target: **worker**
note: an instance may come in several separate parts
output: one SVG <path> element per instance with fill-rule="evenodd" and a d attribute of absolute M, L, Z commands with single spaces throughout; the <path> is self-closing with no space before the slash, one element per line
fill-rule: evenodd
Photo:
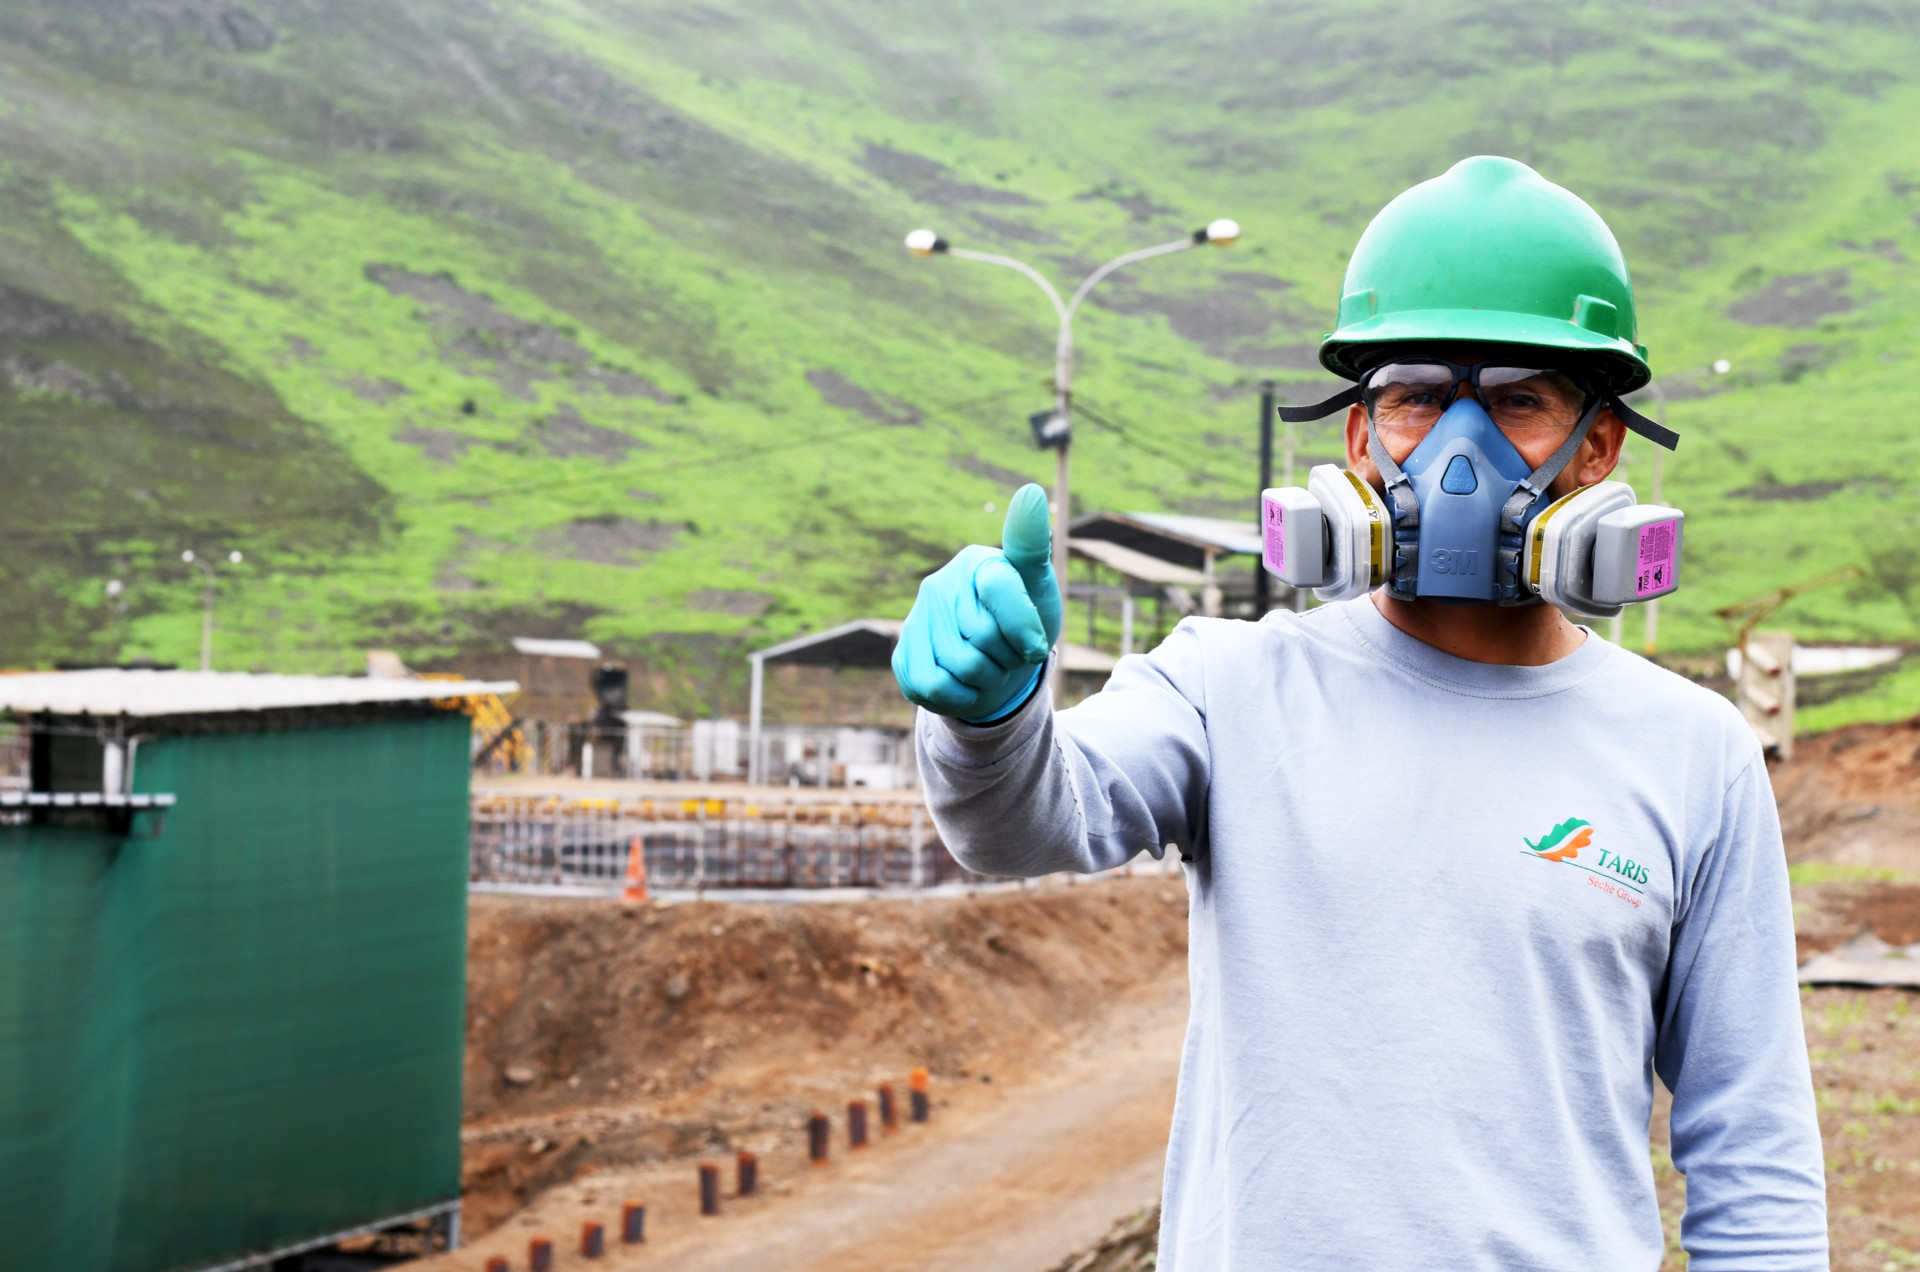
<path fill-rule="evenodd" d="M 961 864 L 986 876 L 1096 871 L 1173 850 L 1188 864 L 1190 1014 L 1164 1175 L 1160 1272 L 1469 1270 L 1652 1271 L 1665 1249 L 1648 1138 L 1656 1074 L 1671 1092 L 1671 1157 L 1688 1184 L 1680 1237 L 1695 1271 L 1827 1268 L 1823 1160 L 1795 980 L 1795 938 L 1777 813 L 1758 742 L 1726 700 L 1606 641 L 1495 577 L 1483 598 L 1426 595 L 1403 573 L 1356 598 L 1252 621 L 1187 618 L 1150 654 L 1122 658 L 1103 693 L 1056 713 L 1042 684 L 1063 616 L 1043 491 L 1028 485 L 1011 502 L 1000 547 L 970 546 L 922 584 L 892 661 L 903 694 L 919 706 L 916 747 L 934 823 Z M 1347 468 L 1381 501 L 1427 437 L 1468 438 L 1483 457 L 1519 453 L 1541 490 L 1479 468 L 1522 496 L 1490 505 L 1502 517 L 1603 480 L 1619 460 L 1628 424 L 1652 432 L 1618 397 L 1649 380 L 1626 265 L 1611 232 L 1581 199 L 1513 160 L 1478 156 L 1398 196 L 1356 246 L 1321 365 L 1352 381 L 1345 423 Z M 1431 510 L 1435 488 L 1416 479 L 1404 497 Z"/>

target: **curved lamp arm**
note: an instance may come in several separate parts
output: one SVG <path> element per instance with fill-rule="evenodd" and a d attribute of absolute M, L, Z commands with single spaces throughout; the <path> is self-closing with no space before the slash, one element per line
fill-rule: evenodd
<path fill-rule="evenodd" d="M 946 247 L 943 254 L 958 258 L 1013 269 L 1030 279 L 1044 291 L 1054 308 L 1058 317 L 1063 324 L 1070 321 L 1071 311 L 1063 302 L 1051 282 L 1029 265 L 1014 258 L 962 248 Z"/>
<path fill-rule="evenodd" d="M 1179 240 L 1122 254 L 1095 269 L 1076 289 L 1070 301 L 1063 303 L 1057 290 L 1048 279 L 1026 263 L 1012 257 L 955 247 L 929 229 L 917 229 L 906 236 L 905 247 L 916 256 L 944 255 L 1015 270 L 1036 284 L 1050 300 L 1060 323 L 1056 347 L 1056 386 L 1064 410 L 1071 383 L 1073 361 L 1071 324 L 1078 307 L 1094 287 L 1122 267 L 1152 258 L 1176 253 L 1206 242 L 1224 248 L 1238 239 L 1241 228 L 1232 220 L 1220 219 Z"/>
<path fill-rule="evenodd" d="M 1081 283 L 1064 309 L 1063 320 L 1069 322 L 1081 303 L 1094 287 L 1113 273 L 1126 266 L 1143 260 L 1187 250 L 1196 245 L 1196 239 L 1189 237 L 1180 240 L 1123 254 L 1098 267 Z"/>

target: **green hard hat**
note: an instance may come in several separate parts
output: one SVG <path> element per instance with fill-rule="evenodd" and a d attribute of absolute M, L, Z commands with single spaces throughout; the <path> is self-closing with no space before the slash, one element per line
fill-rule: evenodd
<path fill-rule="evenodd" d="M 1323 367 L 1348 379 L 1357 379 L 1368 364 L 1368 348 L 1422 342 L 1523 345 L 1579 354 L 1615 394 L 1631 392 L 1651 379 L 1644 346 L 1636 344 L 1636 313 L 1628 272 L 1618 244 L 1600 216 L 1580 198 L 1513 159 L 1478 155 L 1400 194 L 1375 217 L 1358 242 L 1346 271 L 1335 331 L 1324 338 L 1319 354 Z"/>

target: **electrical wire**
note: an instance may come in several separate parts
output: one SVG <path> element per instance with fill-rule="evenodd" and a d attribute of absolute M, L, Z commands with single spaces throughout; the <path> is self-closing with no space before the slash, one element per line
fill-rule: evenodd
<path fill-rule="evenodd" d="M 1220 474 L 1193 467 L 1185 457 L 1179 456 L 1141 439 L 1124 426 L 1107 417 L 1103 409 L 1095 406 L 1087 399 L 1076 397 L 1073 404 L 1075 413 L 1086 418 L 1097 427 L 1115 435 L 1123 444 L 1168 463 L 1195 480 L 1212 483 L 1224 480 Z"/>

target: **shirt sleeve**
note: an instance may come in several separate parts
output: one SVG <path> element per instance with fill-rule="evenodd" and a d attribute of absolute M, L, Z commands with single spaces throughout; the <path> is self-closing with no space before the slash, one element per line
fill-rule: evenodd
<path fill-rule="evenodd" d="M 1672 1093 L 1672 1158 L 1687 1179 L 1687 1205 L 1680 1234 L 1694 1272 L 1828 1269 L 1828 1251 L 1823 1157 L 1797 985 L 1793 921 L 1784 850 L 1772 793 L 1758 751 L 1725 791 L 1717 834 L 1694 862 L 1677 900 L 1667 984 L 1655 1054 L 1656 1069 Z"/>
<path fill-rule="evenodd" d="M 966 868 L 982 874 L 1032 876 L 1061 871 L 1094 872 L 1123 864 L 1143 850 L 1158 856 L 1170 845 L 1193 857 L 1203 843 L 1208 769 L 1204 705 L 1204 666 L 1192 621 L 1181 624 L 1151 655 L 1123 657 L 1105 689 L 1073 708 L 1055 714 L 1043 686 L 1014 716 L 989 726 L 971 726 L 921 710 L 916 724 L 916 746 L 930 812 L 949 850 Z"/>

